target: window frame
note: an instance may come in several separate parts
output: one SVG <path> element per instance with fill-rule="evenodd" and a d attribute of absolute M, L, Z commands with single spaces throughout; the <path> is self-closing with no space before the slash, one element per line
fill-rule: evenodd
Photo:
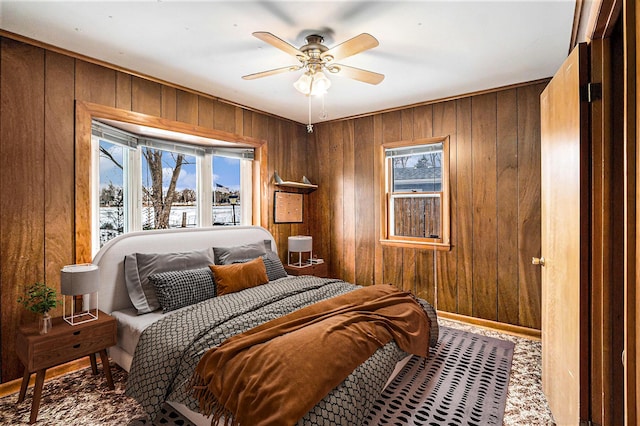
<path fill-rule="evenodd" d="M 267 180 L 268 171 L 266 162 L 267 156 L 267 140 L 260 139 L 163 118 L 83 101 L 75 101 L 75 207 L 74 212 L 75 234 L 75 263 L 87 263 L 92 261 L 92 244 L 94 229 L 92 214 L 93 205 L 96 201 L 92 187 L 94 167 L 92 167 L 92 120 L 113 120 L 140 126 L 150 127 L 223 141 L 239 147 L 246 146 L 254 149 L 254 159 L 251 165 L 253 171 L 252 178 L 252 203 L 250 221 L 252 225 L 268 227 L 268 197 L 259 191 Z"/>
<path fill-rule="evenodd" d="M 380 186 L 380 242 L 384 245 L 413 248 L 430 248 L 440 250 L 451 250 L 450 231 L 450 189 L 449 178 L 450 166 L 449 135 L 444 137 L 424 138 L 419 139 L 389 142 L 381 144 L 379 161 L 381 173 Z M 393 157 L 387 157 L 386 150 L 394 148 L 404 148 L 412 146 L 429 145 L 427 144 L 442 143 L 442 163 L 441 191 L 431 191 L 424 193 L 425 197 L 436 193 L 440 193 L 440 206 L 441 230 L 439 238 L 419 237 L 393 235 L 394 216 L 392 198 L 419 198 L 421 193 L 393 191 L 392 173 Z"/>
<path fill-rule="evenodd" d="M 93 134 L 91 138 L 92 162 L 92 194 L 97 202 L 100 196 L 100 145 L 102 141 L 114 145 L 120 145 L 123 151 L 123 160 L 124 224 L 124 234 L 144 230 L 142 217 L 143 181 L 143 149 L 151 146 L 147 144 L 141 143 L 135 145 L 125 144 L 107 135 L 99 136 Z M 208 152 L 201 155 L 189 155 L 195 159 L 197 201 L 195 205 L 196 215 L 195 227 L 222 226 L 213 224 L 212 206 L 206 202 L 208 194 L 212 192 L 212 178 L 215 171 L 213 164 L 214 157 L 228 157 L 237 158 L 240 163 L 240 181 L 241 193 L 245 194 L 245 201 L 240 204 L 240 220 L 237 225 L 251 225 L 252 215 L 252 186 L 246 182 L 253 180 L 253 169 L 250 164 L 255 160 L 230 156 L 228 149 Z M 101 247 L 100 225 L 100 201 L 92 204 L 92 255 L 94 256 Z M 176 153 L 180 152 L 154 147 L 168 153 Z M 131 134 L 131 137 L 139 137 L 142 141 L 142 136 Z"/>

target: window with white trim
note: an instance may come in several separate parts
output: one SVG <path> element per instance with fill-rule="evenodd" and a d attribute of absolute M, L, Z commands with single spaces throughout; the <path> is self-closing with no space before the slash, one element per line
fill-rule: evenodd
<path fill-rule="evenodd" d="M 449 247 L 449 187 L 448 183 L 449 159 L 448 138 L 439 138 L 389 143 L 383 145 L 383 151 L 385 170 L 384 189 L 384 208 L 382 232 L 382 241 L 390 243 L 440 246 Z"/>
<path fill-rule="evenodd" d="M 252 222 L 251 192 L 253 148 L 206 147 L 139 135 L 95 121 L 92 124 L 92 185 L 95 202 L 92 211 L 92 221 L 94 228 L 92 245 L 93 255 L 109 240 L 123 233 L 141 230 L 220 225 L 246 225 Z"/>

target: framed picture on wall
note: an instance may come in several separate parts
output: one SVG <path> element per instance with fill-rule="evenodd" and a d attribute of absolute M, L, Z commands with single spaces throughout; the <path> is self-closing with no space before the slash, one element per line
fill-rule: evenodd
<path fill-rule="evenodd" d="M 274 194 L 274 223 L 303 223 L 303 193 L 295 193 L 280 191 L 276 191 Z"/>

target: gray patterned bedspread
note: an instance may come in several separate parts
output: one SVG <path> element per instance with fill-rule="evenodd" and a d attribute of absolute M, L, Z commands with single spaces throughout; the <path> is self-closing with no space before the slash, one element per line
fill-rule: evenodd
<path fill-rule="evenodd" d="M 308 276 L 282 278 L 263 285 L 202 302 L 168 315 L 150 326 L 143 332 L 136 348 L 125 393 L 140 402 L 150 417 L 154 419 L 164 401 L 175 401 L 186 405 L 194 411 L 198 411 L 197 402 L 186 393 L 186 385 L 202 355 L 211 347 L 215 346 L 232 336 L 310 304 L 354 290 L 357 286 L 342 281 Z M 393 341 L 377 351 L 299 421 L 297 425 L 358 425 L 364 419 L 392 373 L 396 363 L 407 355 Z"/>

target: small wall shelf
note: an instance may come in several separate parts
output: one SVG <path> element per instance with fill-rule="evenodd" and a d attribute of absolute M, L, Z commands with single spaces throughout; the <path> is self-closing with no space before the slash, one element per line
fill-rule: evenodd
<path fill-rule="evenodd" d="M 318 185 L 313 184 L 303 175 L 303 182 L 284 181 L 278 174 L 278 173 L 274 171 L 274 181 L 276 186 L 300 189 L 306 192 L 311 192 L 317 189 Z"/>

